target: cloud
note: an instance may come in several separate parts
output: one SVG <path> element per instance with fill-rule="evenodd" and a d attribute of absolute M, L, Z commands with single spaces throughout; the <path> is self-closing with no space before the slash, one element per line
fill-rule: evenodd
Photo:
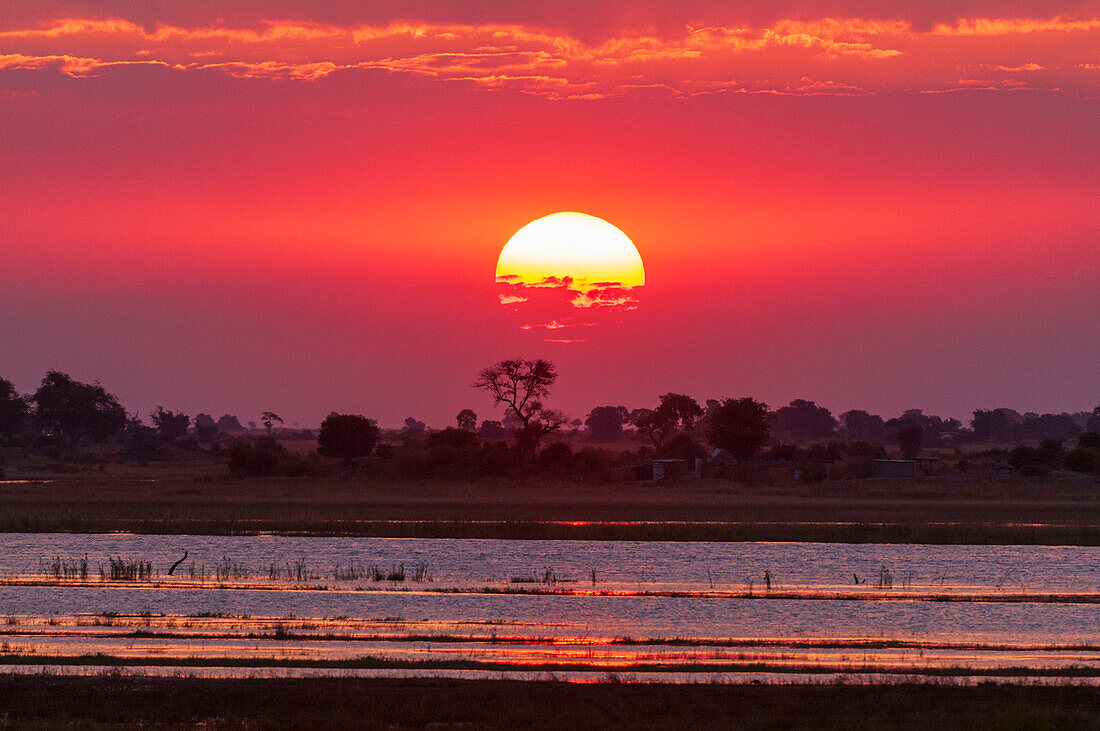
<path fill-rule="evenodd" d="M 954 25 L 938 24 L 933 27 L 930 35 L 967 36 L 996 36 L 1043 33 L 1095 32 L 1100 29 L 1100 18 L 1080 19 L 1069 19 L 1064 16 L 1057 16 L 1049 19 L 1021 18 L 959 18 Z"/>
<path fill-rule="evenodd" d="M 1015 67 L 1003 66 L 996 66 L 995 69 L 1001 71 L 1013 73 L 1024 71 L 1036 71 L 1045 70 L 1044 66 L 1034 63 L 1029 62 Z"/>
<path fill-rule="evenodd" d="M 165 62 L 153 60 L 132 60 L 106 61 L 98 59 L 65 55 L 30 56 L 22 54 L 0 54 L 0 70 L 13 69 L 57 69 L 65 74 L 76 78 L 93 76 L 102 69 L 110 67 L 129 66 L 169 66 Z"/>
<path fill-rule="evenodd" d="M 606 327 L 622 323 L 622 314 L 639 308 L 642 287 L 627 288 L 616 282 L 604 282 L 580 285 L 572 277 L 547 277 L 531 284 L 501 280 L 505 277 L 498 277 L 498 300 L 512 318 L 516 318 L 519 330 L 533 334 L 568 333 L 581 329 L 599 331 Z M 587 339 L 565 338 L 550 338 L 546 342 L 583 342 Z"/>
<path fill-rule="evenodd" d="M 553 319 L 548 322 L 542 323 L 525 323 L 520 326 L 520 330 L 546 329 L 551 331 L 578 327 L 593 327 L 597 324 L 593 322 L 581 322 L 575 321 L 571 318 L 565 318 L 561 319 Z"/>
<path fill-rule="evenodd" d="M 1043 89 L 1067 88 L 1094 95 L 1100 82 L 1089 74 L 1100 39 L 1100 18 L 1072 18 L 1061 15 L 1050 18 L 963 18 L 919 32 L 906 20 L 830 17 L 807 20 L 785 19 L 760 27 L 685 26 L 678 32 L 621 34 L 590 44 L 562 31 L 517 24 L 458 24 L 409 20 L 381 25 L 349 25 L 269 20 L 254 27 L 157 25 L 149 28 L 118 18 L 61 18 L 37 26 L 0 31 L 0 40 L 7 54 L 0 57 L 0 68 L 59 72 L 77 78 L 91 78 L 111 68 L 142 63 L 182 72 L 217 71 L 234 78 L 317 82 L 338 73 L 378 71 L 522 92 L 564 100 L 597 100 L 615 96 L 660 94 L 681 97 L 715 93 L 757 93 L 790 95 L 871 94 L 886 91 L 930 92 L 955 89 L 959 71 L 988 68 L 1005 74 L 1044 70 Z M 1004 89 L 1003 79 L 988 88 Z"/>

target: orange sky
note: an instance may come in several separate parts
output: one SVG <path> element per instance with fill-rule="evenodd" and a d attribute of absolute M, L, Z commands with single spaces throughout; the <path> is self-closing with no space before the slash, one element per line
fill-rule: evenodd
<path fill-rule="evenodd" d="M 550 356 L 563 374 L 551 403 L 577 416 L 602 403 L 645 406 L 670 389 L 704 398 L 751 395 L 777 405 L 807 397 L 833 409 L 866 408 L 889 416 L 912 407 L 963 418 L 976 407 L 1048 411 L 1092 409 L 1100 376 L 1100 113 L 1100 3 L 979 2 L 947 3 L 857 2 L 764 3 L 746 9 L 694 0 L 682 3 L 559 3 L 531 12 L 504 2 L 410 3 L 211 3 L 15 2 L 0 15 L 0 242 L 0 375 L 31 391 L 48 367 L 104 382 L 132 410 L 146 412 L 155 405 L 252 417 L 268 408 L 310 425 L 332 410 L 360 412 L 392 425 L 411 415 L 441 426 L 467 405 L 489 418 L 489 403 L 468 387 L 478 368 L 505 356 Z M 621 325 L 602 327 L 581 344 L 544 343 L 544 334 L 521 330 L 496 301 L 492 274 L 501 246 L 525 222 L 559 210 L 583 211 L 615 223 L 635 242 L 646 264 L 643 306 Z"/>

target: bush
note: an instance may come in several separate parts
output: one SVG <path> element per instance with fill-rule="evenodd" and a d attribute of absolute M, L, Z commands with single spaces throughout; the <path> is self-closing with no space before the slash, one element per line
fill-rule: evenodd
<path fill-rule="evenodd" d="M 263 449 L 259 444 L 259 438 L 256 445 L 243 440 L 235 440 L 228 446 L 228 465 L 231 472 L 249 476 L 272 476 L 278 473 L 279 467 L 279 449 L 285 453 L 285 449 L 276 443 L 274 450 L 267 445 Z"/>
<path fill-rule="evenodd" d="M 802 453 L 797 444 L 775 444 L 766 451 L 764 455 L 765 459 L 775 461 L 782 460 L 780 461 L 796 462 L 800 461 L 802 457 Z"/>
<path fill-rule="evenodd" d="M 228 447 L 228 465 L 231 472 L 238 475 L 253 477 L 266 477 L 279 475 L 293 477 L 302 477 L 313 473 L 313 464 L 308 460 L 291 454 L 271 436 L 264 435 L 259 437 L 253 442 L 242 440 L 235 440 Z"/>
<path fill-rule="evenodd" d="M 837 442 L 832 442 L 827 445 L 814 444 L 807 448 L 806 453 L 807 459 L 813 462 L 831 464 L 839 460 L 843 452 L 843 448 L 841 444 Z"/>
<path fill-rule="evenodd" d="M 377 425 L 369 419 L 359 415 L 346 415 L 332 414 L 323 421 L 318 437 L 318 453 L 323 456 L 349 460 L 361 459 L 369 456 L 378 440 L 379 431 Z"/>
<path fill-rule="evenodd" d="M 1039 464 L 1029 464 L 1019 467 L 1018 474 L 1023 477 L 1043 477 L 1049 474 L 1050 470 L 1046 466 Z"/>
<path fill-rule="evenodd" d="M 573 454 L 570 446 L 566 442 L 555 441 L 538 453 L 538 465 L 543 473 L 557 477 L 563 477 L 569 475 L 572 471 Z"/>
<path fill-rule="evenodd" d="M 664 458 L 679 459 L 692 460 L 697 457 L 703 457 L 705 454 L 703 447 L 695 442 L 688 434 L 682 433 L 678 433 L 664 445 L 660 452 Z"/>
<path fill-rule="evenodd" d="M 878 452 L 884 451 L 880 445 L 873 445 L 866 441 L 855 441 L 845 444 L 845 453 L 850 457 L 857 457 L 869 458 L 877 456 Z"/>
<path fill-rule="evenodd" d="M 515 469 L 517 462 L 515 453 L 503 441 L 499 441 L 484 444 L 481 449 L 480 456 L 480 465 L 483 475 L 497 477 L 506 477 L 512 474 Z"/>
<path fill-rule="evenodd" d="M 1021 445 L 1012 449 L 1008 455 L 1008 461 L 1011 466 L 1017 470 L 1021 470 L 1026 467 L 1036 467 L 1042 463 L 1038 450 L 1027 446 Z"/>
<path fill-rule="evenodd" d="M 818 465 L 810 465 L 801 470 L 799 478 L 799 483 L 811 484 L 823 482 L 827 476 L 825 468 Z"/>
<path fill-rule="evenodd" d="M 574 454 L 573 464 L 575 473 L 585 475 L 597 475 L 605 477 L 610 475 L 612 462 L 611 455 L 604 450 L 591 447 L 585 447 Z"/>
<path fill-rule="evenodd" d="M 1089 449 L 1078 447 L 1066 453 L 1064 459 L 1064 463 L 1067 469 L 1077 472 L 1088 474 L 1096 474 L 1100 473 L 1100 449 Z"/>
<path fill-rule="evenodd" d="M 479 448 L 479 438 L 475 433 L 455 428 L 448 428 L 429 435 L 426 441 L 427 450 L 426 457 L 427 470 L 432 476 L 444 478 L 473 479 L 479 476 L 481 471 Z"/>

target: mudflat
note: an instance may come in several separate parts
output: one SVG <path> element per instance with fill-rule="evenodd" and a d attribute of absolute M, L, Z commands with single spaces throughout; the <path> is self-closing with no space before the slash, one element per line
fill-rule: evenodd
<path fill-rule="evenodd" d="M 1087 686 L 960 685 L 901 683 L 895 685 L 805 684 L 777 685 L 663 684 L 619 683 L 612 675 L 607 682 L 585 685 L 554 681 L 316 678 L 211 679 L 97 676 L 4 675 L 0 677 L 0 717 L 3 725 L 42 728 L 136 727 L 154 725 L 265 728 L 414 728 L 462 726 L 468 728 L 857 728 L 1096 728 L 1100 721 L 1100 694 Z"/>

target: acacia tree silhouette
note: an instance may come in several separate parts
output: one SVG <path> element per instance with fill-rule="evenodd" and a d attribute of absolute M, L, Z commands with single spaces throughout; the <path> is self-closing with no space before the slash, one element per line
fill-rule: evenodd
<path fill-rule="evenodd" d="M 502 404 L 521 424 L 516 436 L 517 450 L 528 460 L 533 459 L 539 443 L 545 435 L 557 430 L 567 422 L 567 417 L 558 411 L 545 408 L 541 400 L 548 395 L 557 375 L 552 363 L 546 360 L 507 359 L 481 370 L 473 387 L 488 391 L 498 404 Z"/>
<path fill-rule="evenodd" d="M 283 424 L 284 422 L 282 418 L 276 413 L 269 411 L 265 411 L 262 415 L 261 420 L 265 427 L 268 436 L 272 436 L 275 423 Z"/>

